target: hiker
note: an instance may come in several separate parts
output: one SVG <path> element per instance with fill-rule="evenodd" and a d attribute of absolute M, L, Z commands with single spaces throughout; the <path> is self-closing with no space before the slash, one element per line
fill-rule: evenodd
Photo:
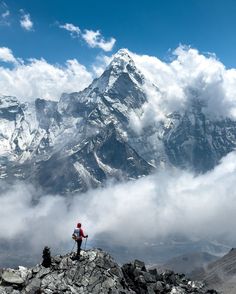
<path fill-rule="evenodd" d="M 76 228 L 74 230 L 74 234 L 73 232 L 72 237 L 77 243 L 77 252 L 76 256 L 72 259 L 79 260 L 80 258 L 80 252 L 82 243 L 82 239 L 84 238 L 88 238 L 88 235 L 85 236 L 82 228 L 81 227 L 81 223 L 78 223 Z"/>

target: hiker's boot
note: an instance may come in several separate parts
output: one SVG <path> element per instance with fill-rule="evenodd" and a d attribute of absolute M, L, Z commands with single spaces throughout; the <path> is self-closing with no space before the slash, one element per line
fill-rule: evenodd
<path fill-rule="evenodd" d="M 72 256 L 71 258 L 73 261 L 78 260 L 78 256 L 76 255 Z"/>
<path fill-rule="evenodd" d="M 80 256 L 76 255 L 71 258 L 73 261 L 78 260 L 79 261 L 80 260 Z"/>

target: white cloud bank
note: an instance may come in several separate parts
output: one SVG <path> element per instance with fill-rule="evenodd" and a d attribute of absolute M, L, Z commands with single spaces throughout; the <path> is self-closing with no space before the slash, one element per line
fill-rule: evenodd
<path fill-rule="evenodd" d="M 77 38 L 81 37 L 91 48 L 99 48 L 107 52 L 111 51 L 115 45 L 116 39 L 112 37 L 108 40 L 104 40 L 106 39 L 104 38 L 99 30 L 95 31 L 86 29 L 82 32 L 79 27 L 74 25 L 70 23 L 66 23 L 62 25 L 59 25 L 59 28 L 63 29 L 69 32 L 72 38 Z"/>
<path fill-rule="evenodd" d="M 145 125 L 156 120 L 164 118 L 166 114 L 176 110 L 184 110 L 191 102 L 193 98 L 197 98 L 205 103 L 204 111 L 214 117 L 227 117 L 236 118 L 236 69 L 228 69 L 212 54 L 204 55 L 199 53 L 198 50 L 185 46 L 179 46 L 173 53 L 173 60 L 169 63 L 164 62 L 154 56 L 140 55 L 130 53 L 135 62 L 136 66 L 140 69 L 147 79 L 145 90 L 148 95 L 149 99 L 148 103 L 144 107 L 144 112 L 141 120 L 141 124 Z M 159 92 L 155 90 L 151 83 L 158 87 Z"/>
<path fill-rule="evenodd" d="M 58 100 L 63 92 L 73 92 L 82 90 L 91 83 L 93 76 L 88 70 L 75 59 L 67 60 L 63 66 L 50 64 L 45 59 L 30 59 L 24 62 L 22 59 L 15 57 L 10 49 L 5 47 L 0 47 L 0 61 L 9 63 L 13 66 L 11 68 L 2 66 L 0 66 L 0 88 L 1 94 L 8 95 L 12 95 L 24 101 L 28 100 L 29 101 L 39 97 L 51 100 Z"/>
<path fill-rule="evenodd" d="M 234 188 L 236 180 L 236 153 L 234 152 L 224 158 L 219 166 L 204 175 L 196 176 L 190 173 L 178 170 L 161 172 L 155 175 L 146 177 L 138 180 L 111 186 L 72 197 L 46 196 L 39 199 L 37 203 L 33 205 L 33 195 L 37 194 L 32 187 L 27 187 L 21 184 L 16 185 L 8 192 L 0 196 L 0 240 L 27 239 L 33 248 L 39 249 L 45 244 L 56 247 L 61 241 L 70 243 L 71 233 L 76 222 L 81 220 L 91 240 L 106 235 L 108 240 L 118 245 L 132 246 L 146 242 L 157 242 L 168 236 L 179 235 L 189 238 L 223 238 L 236 240 L 235 224 L 236 220 L 236 192 Z"/>

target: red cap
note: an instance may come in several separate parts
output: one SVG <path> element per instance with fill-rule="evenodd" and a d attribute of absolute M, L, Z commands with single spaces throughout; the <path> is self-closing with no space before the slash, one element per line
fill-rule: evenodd
<path fill-rule="evenodd" d="M 81 223 L 78 223 L 77 226 L 77 228 L 80 228 L 81 227 Z"/>

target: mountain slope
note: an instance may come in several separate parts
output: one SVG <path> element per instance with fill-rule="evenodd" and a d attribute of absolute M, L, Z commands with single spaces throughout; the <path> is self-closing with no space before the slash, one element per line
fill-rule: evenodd
<path fill-rule="evenodd" d="M 232 248 L 229 253 L 228 253 L 221 258 L 211 263 L 206 267 L 198 271 L 193 274 L 194 279 L 197 279 L 204 280 L 209 287 L 213 287 L 225 294 L 231 294 L 236 293 L 236 249 Z"/>
<path fill-rule="evenodd" d="M 94 188 L 102 185 L 103 182 L 111 178 L 118 180 L 133 179 L 150 174 L 153 169 L 153 167 L 144 160 L 118 135 L 112 123 L 110 124 L 98 134 L 86 140 L 81 142 L 81 144 L 55 154 L 46 161 L 42 161 L 37 163 L 34 175 L 34 181 L 42 187 L 49 193 L 55 192 L 60 193 L 72 192 L 77 190 L 86 191 L 88 187 Z"/>
<path fill-rule="evenodd" d="M 47 192 L 64 194 L 68 192 L 85 191 L 90 187 L 96 187 L 101 185 L 110 178 L 117 180 L 124 179 L 132 179 L 147 175 L 160 167 L 173 166 L 192 170 L 196 173 L 203 173 L 215 167 L 223 156 L 232 151 L 236 145 L 236 122 L 229 119 L 212 118 L 205 113 L 205 106 L 199 97 L 192 98 L 191 102 L 184 111 L 169 113 L 160 121 L 154 123 L 152 119 L 145 127 L 137 132 L 131 122 L 131 114 L 136 114 L 137 120 L 141 118 L 150 97 L 146 90 L 147 85 L 151 86 L 153 91 L 161 95 L 157 85 L 152 85 L 136 66 L 128 50 L 122 49 L 114 55 L 110 64 L 101 76 L 93 81 L 90 86 L 80 92 L 64 93 L 58 102 L 50 101 L 38 98 L 32 103 L 21 103 L 14 97 L 0 96 L 0 178 L 4 179 L 11 183 L 16 179 L 30 181 L 42 188 Z"/>
<path fill-rule="evenodd" d="M 175 257 L 171 259 L 161 266 L 165 269 L 173 270 L 173 271 L 177 272 L 182 273 L 188 276 L 191 276 L 192 271 L 199 269 L 204 267 L 211 262 L 212 262 L 219 258 L 206 252 L 195 252 L 191 253 L 187 253 L 180 256 Z"/>
<path fill-rule="evenodd" d="M 170 161 L 174 166 L 178 166 L 184 168 L 190 168 L 198 172 L 205 172 L 215 167 L 221 158 L 226 155 L 234 149 L 236 145 L 236 122 L 229 119 L 215 120 L 209 118 L 204 112 L 204 107 L 200 101 L 195 101 L 194 103 L 182 116 L 178 115 L 171 115 L 170 118 L 171 122 L 170 126 L 166 131 L 163 139 L 165 146 L 166 153 Z"/>

